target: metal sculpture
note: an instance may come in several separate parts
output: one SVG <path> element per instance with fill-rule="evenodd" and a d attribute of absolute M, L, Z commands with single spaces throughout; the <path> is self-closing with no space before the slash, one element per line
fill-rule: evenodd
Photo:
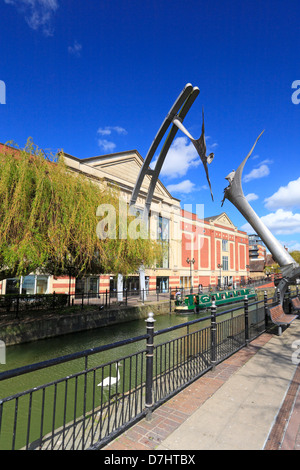
<path fill-rule="evenodd" d="M 198 95 L 200 91 L 198 87 L 194 87 L 190 84 L 187 84 L 173 105 L 163 122 L 157 134 L 150 147 L 140 171 L 131 197 L 130 204 L 131 212 L 133 212 L 141 186 L 146 175 L 151 177 L 145 204 L 145 209 L 143 215 L 143 220 L 147 221 L 155 188 L 160 172 L 168 151 L 176 135 L 178 129 L 182 130 L 192 142 L 196 149 L 204 166 L 208 182 L 211 190 L 211 185 L 209 178 L 207 166 L 212 160 L 214 156 L 213 153 L 206 157 L 206 148 L 204 132 L 204 113 L 203 116 L 202 133 L 200 138 L 196 140 L 191 136 L 182 123 L 188 112 Z M 172 126 L 167 136 L 157 160 L 154 169 L 150 168 L 151 161 L 168 128 L 172 123 Z M 211 195 L 213 200 L 212 190 Z"/>
<path fill-rule="evenodd" d="M 214 153 L 210 153 L 207 157 L 206 152 L 205 132 L 204 123 L 204 110 L 202 110 L 202 132 L 200 138 L 196 140 L 191 135 L 186 129 L 183 125 L 182 122 L 178 116 L 174 118 L 172 122 L 190 139 L 198 153 L 203 164 L 206 174 L 207 179 L 210 189 L 212 200 L 214 200 L 208 171 L 208 167 L 207 165 L 211 163 L 214 157 Z"/>
<path fill-rule="evenodd" d="M 278 241 L 258 216 L 245 197 L 242 188 L 241 179 L 244 166 L 252 153 L 257 142 L 263 133 L 263 131 L 258 137 L 250 151 L 236 171 L 233 170 L 226 178 L 229 182 L 229 186 L 224 189 L 224 197 L 222 203 L 223 204 L 226 198 L 234 205 L 245 218 L 253 228 L 255 232 L 259 235 L 271 253 L 274 259 L 279 265 L 281 268 L 282 274 L 282 278 L 277 287 L 277 291 L 279 294 L 281 304 L 283 301 L 284 295 L 289 284 L 300 275 L 300 269 L 299 265 Z"/>

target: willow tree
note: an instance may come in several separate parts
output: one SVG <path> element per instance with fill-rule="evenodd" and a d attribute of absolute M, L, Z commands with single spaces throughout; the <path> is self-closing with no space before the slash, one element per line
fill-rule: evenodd
<path fill-rule="evenodd" d="M 99 204 L 110 204 L 114 206 L 119 220 L 119 193 L 90 180 L 85 176 L 70 171 L 63 160 L 44 153 L 29 140 L 24 149 L 17 150 L 7 147 L 0 155 L 0 279 L 28 274 L 37 270 L 57 276 L 63 274 L 78 276 L 89 274 L 112 273 L 121 273 L 125 275 L 135 271 L 142 264 L 150 266 L 160 254 L 159 245 L 154 241 L 143 238 L 137 240 L 125 239 L 101 239 L 97 236 L 96 229 L 99 219 L 96 214 Z"/>

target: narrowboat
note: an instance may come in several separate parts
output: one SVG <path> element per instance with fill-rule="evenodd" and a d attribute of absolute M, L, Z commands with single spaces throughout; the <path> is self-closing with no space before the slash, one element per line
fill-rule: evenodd
<path fill-rule="evenodd" d="M 175 312 L 183 314 L 193 314 L 211 307 L 213 299 L 215 302 L 216 306 L 229 304 L 237 302 L 244 300 L 246 294 L 249 299 L 256 299 L 256 293 L 255 288 L 240 288 L 233 290 L 227 290 L 214 292 L 204 293 L 195 293 L 186 295 L 183 297 L 179 294 L 180 293 L 176 294 L 175 307 Z"/>

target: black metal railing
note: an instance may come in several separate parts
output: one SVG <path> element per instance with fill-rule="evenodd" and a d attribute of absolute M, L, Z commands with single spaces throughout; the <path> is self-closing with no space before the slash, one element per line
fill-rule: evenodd
<path fill-rule="evenodd" d="M 52 311 L 56 311 L 73 307 L 81 308 L 82 310 L 86 307 L 93 306 L 102 310 L 108 310 L 125 306 L 133 306 L 142 303 L 171 301 L 175 299 L 176 293 L 180 292 L 182 297 L 190 293 L 209 292 L 218 289 L 216 286 L 207 286 L 199 288 L 199 286 L 194 286 L 192 289 L 179 287 L 164 289 L 166 290 L 154 289 L 131 290 L 125 289 L 123 291 L 109 290 L 99 293 L 94 292 L 70 294 L 70 293 L 59 294 L 55 293 L 49 294 L 12 294 L 0 295 L 0 316 L 10 315 L 20 319 L 25 315 L 38 312 L 40 313 Z M 259 281 L 250 283 L 251 287 L 262 285 L 270 280 L 263 279 Z"/>
<path fill-rule="evenodd" d="M 0 449 L 99 449 L 139 419 L 151 412 L 155 408 L 222 361 L 246 345 L 254 338 L 268 329 L 267 307 L 275 301 L 265 295 L 263 300 L 250 303 L 246 297 L 243 305 L 220 312 L 213 306 L 206 316 L 158 331 L 154 330 L 155 321 L 151 313 L 146 321 L 147 327 L 145 334 L 140 336 L 39 363 L 0 373 L 1 398 L 0 403 Z M 19 391 L 24 374 L 30 379 L 31 386 L 25 391 Z M 46 368 L 52 378 L 51 382 L 43 383 L 43 373 Z M 104 351 L 109 351 L 111 360 L 105 363 L 101 358 Z M 68 374 L 63 376 L 60 368 L 67 365 Z M 5 398 L 5 390 L 10 392 Z"/>

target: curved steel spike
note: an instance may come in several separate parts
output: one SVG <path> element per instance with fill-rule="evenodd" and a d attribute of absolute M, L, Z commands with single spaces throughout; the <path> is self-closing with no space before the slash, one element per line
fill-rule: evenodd
<path fill-rule="evenodd" d="M 263 131 L 256 140 L 251 150 L 236 171 L 232 171 L 226 178 L 229 182 L 229 186 L 224 189 L 224 197 L 222 202 L 222 206 L 226 198 L 234 205 L 245 218 L 253 228 L 255 232 L 259 235 L 271 253 L 275 261 L 279 264 L 282 269 L 283 277 L 288 278 L 282 281 L 279 287 L 281 301 L 283 301 L 284 293 L 287 287 L 289 280 L 293 279 L 299 275 L 299 265 L 278 241 L 254 211 L 245 197 L 242 188 L 242 175 L 243 169 L 253 150 L 258 140 L 264 131 Z"/>
<path fill-rule="evenodd" d="M 130 206 L 134 206 L 136 202 L 141 186 L 145 177 L 148 172 L 149 175 L 151 171 L 150 166 L 151 161 L 157 148 L 165 134 L 172 121 L 173 117 L 175 116 L 192 92 L 194 87 L 188 82 L 174 103 L 169 112 L 165 118 L 152 143 L 149 149 L 143 164 L 141 168 L 134 188 L 132 194 L 130 202 Z"/>
<path fill-rule="evenodd" d="M 172 122 L 190 139 L 196 150 L 203 164 L 206 174 L 207 179 L 210 189 L 212 200 L 214 200 L 207 165 L 211 163 L 214 157 L 214 153 L 210 153 L 207 157 L 206 154 L 205 131 L 204 130 L 204 111 L 202 111 L 203 117 L 202 127 L 202 131 L 201 135 L 199 139 L 194 139 L 190 133 L 187 130 L 183 124 L 179 116 L 175 116 Z"/>
<path fill-rule="evenodd" d="M 200 91 L 198 87 L 193 87 L 189 82 L 184 88 L 167 115 L 162 124 L 150 147 L 140 171 L 134 188 L 131 197 L 129 205 L 129 212 L 134 214 L 136 201 L 144 179 L 146 175 L 150 176 L 150 181 L 145 205 L 145 209 L 143 213 L 143 219 L 147 221 L 155 187 L 163 164 L 168 151 L 175 136 L 178 130 L 178 126 L 177 119 L 181 124 Z M 200 138 L 196 140 L 192 136 L 188 135 L 196 149 L 203 163 L 205 169 L 208 182 L 210 187 L 212 199 L 213 197 L 208 173 L 207 164 L 212 162 L 214 154 L 210 154 L 207 158 L 204 131 L 204 114 L 203 116 L 202 133 Z M 150 164 L 156 150 L 168 128 L 172 123 L 172 126 L 167 136 L 157 160 L 154 169 L 150 168 Z M 187 131 L 182 125 L 181 129 L 186 135 Z"/>

